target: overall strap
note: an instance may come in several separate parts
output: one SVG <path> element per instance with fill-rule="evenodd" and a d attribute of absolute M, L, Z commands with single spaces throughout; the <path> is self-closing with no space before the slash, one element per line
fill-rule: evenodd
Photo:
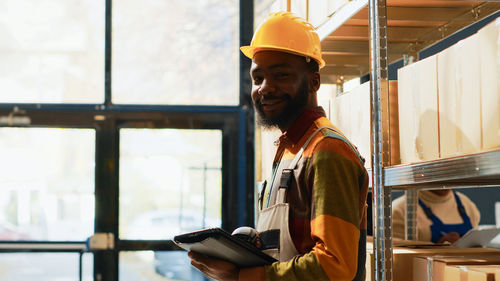
<path fill-rule="evenodd" d="M 290 164 L 288 168 L 294 170 L 298 162 L 301 158 L 303 153 L 311 141 L 314 136 L 323 129 L 328 129 L 336 132 L 337 131 L 333 128 L 326 126 L 322 126 L 315 130 L 309 137 L 303 145 Z"/>
<path fill-rule="evenodd" d="M 434 222 L 436 220 L 440 221 L 431 210 L 430 208 L 425 205 L 421 199 L 418 199 L 418 203 L 423 210 L 426 215 L 428 219 Z"/>
<path fill-rule="evenodd" d="M 458 211 L 463 220 L 465 224 L 471 224 L 470 221 L 470 219 L 466 212 L 464 207 L 458 195 L 454 190 L 453 192 L 457 205 Z"/>
<path fill-rule="evenodd" d="M 364 164 L 364 159 L 360 155 L 356 148 L 342 135 L 335 129 L 331 127 L 327 126 L 321 126 L 312 133 L 300 149 L 291 162 L 287 169 L 283 169 L 280 181 L 276 203 L 284 203 L 286 198 L 286 192 L 291 182 L 293 175 L 293 171 L 296 167 L 303 154 L 303 153 L 315 135 L 324 129 L 329 130 L 327 137 L 338 139 L 344 142 L 349 145 L 356 155 L 360 161 L 360 163 Z"/>
<path fill-rule="evenodd" d="M 335 129 L 327 126 L 322 126 L 317 129 L 311 134 L 292 160 L 287 169 L 283 169 L 280 181 L 277 197 L 277 204 L 281 203 L 285 203 L 286 196 L 286 192 L 291 182 L 293 175 L 293 171 L 296 167 L 298 162 L 301 158 L 305 150 L 315 135 L 322 130 L 325 129 L 336 131 Z"/>

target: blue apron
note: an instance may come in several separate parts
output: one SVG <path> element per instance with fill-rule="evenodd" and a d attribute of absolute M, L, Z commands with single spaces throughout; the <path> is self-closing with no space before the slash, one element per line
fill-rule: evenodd
<path fill-rule="evenodd" d="M 469 217 L 466 213 L 465 209 L 462 204 L 462 203 L 457 194 L 453 191 L 454 196 L 457 203 L 457 208 L 460 215 L 462 217 L 463 223 L 459 224 L 445 224 L 433 213 L 429 207 L 427 207 L 419 198 L 418 202 L 421 208 L 422 208 L 426 215 L 433 223 L 430 227 L 432 235 L 431 242 L 437 243 L 442 236 L 449 233 L 453 232 L 457 232 L 461 236 L 468 232 L 469 230 L 473 228 Z"/>

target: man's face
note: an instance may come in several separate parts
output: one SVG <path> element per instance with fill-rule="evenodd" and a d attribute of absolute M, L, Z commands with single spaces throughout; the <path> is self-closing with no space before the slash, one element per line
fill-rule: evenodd
<path fill-rule="evenodd" d="M 252 94 L 252 98 L 257 113 L 258 123 L 266 128 L 277 127 L 281 129 L 286 128 L 297 119 L 307 106 L 309 93 L 309 84 L 307 79 L 309 72 L 304 58 L 299 56 L 282 52 L 272 51 L 262 51 L 255 54 L 253 60 L 250 72 L 253 81 Z"/>

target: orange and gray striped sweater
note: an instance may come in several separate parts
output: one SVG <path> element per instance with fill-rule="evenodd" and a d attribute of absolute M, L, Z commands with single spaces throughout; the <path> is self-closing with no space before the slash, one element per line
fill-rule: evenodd
<path fill-rule="evenodd" d="M 366 198 L 368 187 L 368 175 L 356 149 L 341 135 L 324 128 L 315 135 L 303 154 L 294 171 L 294 177 L 285 198 L 290 205 L 289 224 L 291 236 L 299 255 L 286 262 L 277 262 L 267 266 L 240 269 L 239 280 L 295 280 L 299 281 L 308 280 L 363 280 L 366 251 Z M 283 168 L 287 168 L 289 164 L 311 134 L 317 129 L 323 126 L 331 127 L 337 130 L 325 116 L 323 109 L 319 107 L 306 110 L 292 126 L 280 137 L 277 151 L 273 164 L 273 171 L 278 179 Z M 276 199 L 277 185 L 272 188 L 267 188 L 266 193 L 272 190 L 268 200 L 271 206 Z"/>

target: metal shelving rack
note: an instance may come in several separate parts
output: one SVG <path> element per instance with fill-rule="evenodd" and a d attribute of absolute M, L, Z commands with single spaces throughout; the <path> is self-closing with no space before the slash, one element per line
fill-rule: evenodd
<path fill-rule="evenodd" d="M 404 0 L 351 0 L 329 17 L 317 30 L 321 40 L 326 67 L 321 70 L 322 81 L 328 83 L 338 83 L 370 73 L 372 133 L 372 179 L 374 230 L 375 280 L 392 280 L 392 266 L 391 193 L 392 189 L 404 189 L 407 196 L 407 239 L 414 239 L 416 232 L 417 189 L 488 186 L 498 186 L 500 182 L 500 150 L 479 153 L 415 164 L 388 166 L 390 140 L 387 128 L 388 116 L 387 107 L 381 104 L 382 97 L 388 97 L 388 65 L 405 57 L 412 57 L 416 59 L 419 52 L 476 22 L 500 11 L 500 3 L 496 1 Z"/>

